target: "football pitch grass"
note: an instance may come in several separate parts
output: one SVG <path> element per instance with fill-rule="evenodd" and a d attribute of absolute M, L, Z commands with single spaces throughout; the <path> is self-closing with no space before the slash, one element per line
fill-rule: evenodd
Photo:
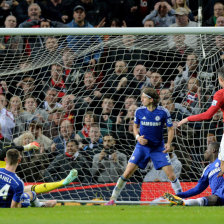
<path fill-rule="evenodd" d="M 52 223 L 57 224 L 119 224 L 149 224 L 153 223 L 158 224 L 168 224 L 166 223 L 175 224 L 210 224 L 223 223 L 224 215 L 224 207 L 193 207 L 147 206 L 75 206 L 58 206 L 54 208 L 34 208 L 12 209 L 0 209 L 0 223 L 3 224 L 50 224 Z"/>

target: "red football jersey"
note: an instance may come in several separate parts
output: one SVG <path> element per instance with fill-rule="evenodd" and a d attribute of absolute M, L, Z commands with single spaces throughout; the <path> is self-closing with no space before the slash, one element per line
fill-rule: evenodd
<path fill-rule="evenodd" d="M 222 90 L 217 91 L 214 96 L 213 99 L 212 104 L 206 112 L 196 115 L 189 116 L 188 119 L 190 121 L 199 121 L 211 119 L 216 112 L 217 112 L 220 108 L 223 113 L 223 122 L 224 120 L 224 89 L 220 89 Z"/>

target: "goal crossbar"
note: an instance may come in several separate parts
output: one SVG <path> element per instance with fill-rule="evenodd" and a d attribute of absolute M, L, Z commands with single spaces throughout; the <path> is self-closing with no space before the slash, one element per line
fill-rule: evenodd
<path fill-rule="evenodd" d="M 224 27 L 213 27 L 215 28 L 207 27 L 171 27 L 149 28 L 143 28 L 145 27 L 140 28 L 134 27 L 136 28 L 90 28 L 86 29 L 80 28 L 31 28 L 27 29 L 21 28 L 0 28 L 0 31 L 1 35 L 43 35 L 47 36 L 52 35 L 162 35 L 185 34 L 224 34 Z"/>

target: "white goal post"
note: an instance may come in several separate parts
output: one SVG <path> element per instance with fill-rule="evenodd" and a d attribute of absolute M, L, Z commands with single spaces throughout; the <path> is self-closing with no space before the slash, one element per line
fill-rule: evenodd
<path fill-rule="evenodd" d="M 218 112 L 211 121 L 191 123 L 180 128 L 176 127 L 177 122 L 184 117 L 204 111 L 211 105 L 213 93 L 219 89 L 216 71 L 223 65 L 224 39 L 224 27 L 195 27 L 139 28 L 130 28 L 0 28 L 0 93 L 8 101 L 5 105 L 8 114 L 14 118 L 11 127 L 0 120 L 3 136 L 18 145 L 24 145 L 26 141 L 37 140 L 41 145 L 41 152 L 23 153 L 23 160 L 18 170 L 18 175 L 22 177 L 25 182 L 44 182 L 57 181 L 65 177 L 71 168 L 76 168 L 79 172 L 79 179 L 71 185 L 40 196 L 42 200 L 55 198 L 60 202 L 93 203 L 102 203 L 108 200 L 117 179 L 122 173 L 133 150 L 136 142 L 132 134 L 133 115 L 136 108 L 142 104 L 139 97 L 143 87 L 148 86 L 155 88 L 161 96 L 160 104 L 169 110 L 175 126 L 175 137 L 173 143 L 174 152 L 171 156 L 176 174 L 180 179 L 184 191 L 194 186 L 205 166 L 203 155 L 208 143 L 212 141 L 220 141 L 223 127 L 222 118 Z M 156 171 L 151 162 L 145 170 L 139 170 L 130 180 L 119 198 L 120 204 L 158 203 L 152 201 L 162 195 L 166 190 L 173 192 L 162 171 Z M 102 157 L 103 137 L 111 134 L 117 143 Z M 69 152 L 67 144 L 75 139 L 78 143 L 79 151 Z M 28 100 L 32 99 L 34 105 L 29 108 Z M 91 136 L 91 129 L 94 133 L 99 132 L 99 136 Z M 211 194 L 208 189 L 203 195 Z M 167 203 L 161 200 L 160 204 Z"/>

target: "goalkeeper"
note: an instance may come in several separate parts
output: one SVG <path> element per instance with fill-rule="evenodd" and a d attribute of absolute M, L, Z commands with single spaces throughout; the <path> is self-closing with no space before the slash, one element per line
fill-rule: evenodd
<path fill-rule="evenodd" d="M 73 170 L 71 170 L 69 175 L 64 179 L 60 181 L 56 182 L 45 183 L 41 184 L 33 185 L 26 186 L 24 190 L 25 192 L 32 191 L 33 191 L 38 194 L 42 193 L 46 193 L 53 190 L 67 185 L 71 183 L 77 176 L 77 170 L 76 173 L 73 173 Z M 0 143 L 0 168 L 5 168 L 6 162 L 4 161 L 6 156 L 7 151 L 11 149 L 16 149 L 21 152 L 23 151 L 38 150 L 39 150 L 40 146 L 38 142 L 33 142 L 24 146 L 17 146 L 13 143 L 8 145 L 4 145 L 4 144 L 1 140 Z"/>
<path fill-rule="evenodd" d="M 178 195 L 173 195 L 169 193 L 165 193 L 164 197 L 170 201 L 172 205 L 176 205 L 197 206 L 219 206 L 224 205 L 224 179 L 223 177 L 219 177 L 218 175 L 221 169 L 220 167 L 221 161 L 216 157 L 218 157 L 219 149 L 219 145 L 217 142 L 213 142 L 208 145 L 208 147 L 206 151 L 205 150 L 204 157 L 205 161 L 209 161 L 210 163 L 204 170 L 202 176 L 195 187 L 185 192 L 181 192 L 176 194 Z M 186 198 L 194 196 L 199 194 L 205 190 L 210 184 L 210 186 L 212 191 L 212 195 L 195 199 L 188 199 L 186 200 L 181 198 Z"/>

